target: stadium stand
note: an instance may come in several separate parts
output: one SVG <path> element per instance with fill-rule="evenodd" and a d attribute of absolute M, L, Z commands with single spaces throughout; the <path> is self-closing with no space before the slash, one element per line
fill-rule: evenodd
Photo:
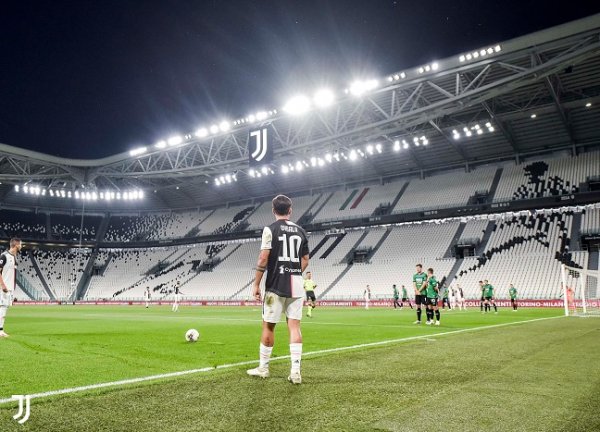
<path fill-rule="evenodd" d="M 2 209 L 0 212 L 0 233 L 4 237 L 19 237 L 23 239 L 41 239 L 46 238 L 46 215 L 30 212 Z"/>
<path fill-rule="evenodd" d="M 569 233 L 571 228 L 572 214 L 557 211 L 532 215 L 526 212 L 495 222 L 495 229 L 481 257 L 465 259 L 454 282 L 461 284 L 468 298 L 478 298 L 480 294 L 477 281 L 487 279 L 501 290 L 507 290 L 511 282 L 530 298 L 556 298 L 560 293 L 560 262 L 558 258 L 569 252 Z"/>
<path fill-rule="evenodd" d="M 581 230 L 581 234 L 587 235 L 600 233 L 600 206 L 596 208 L 590 208 L 585 210 L 582 216 Z"/>
<path fill-rule="evenodd" d="M 406 182 L 401 181 L 399 182 L 394 182 L 383 185 L 371 185 L 363 186 L 336 191 L 323 208 L 314 217 L 314 221 L 321 221 L 339 219 L 347 219 L 368 216 L 372 215 L 381 204 L 387 204 L 389 207 Z"/>
<path fill-rule="evenodd" d="M 420 209 L 444 208 L 442 207 L 465 205 L 469 203 L 469 199 L 478 192 L 486 192 L 490 190 L 496 169 L 492 167 L 481 167 L 470 172 L 458 171 L 447 172 L 420 179 L 411 180 L 406 190 L 394 208 L 392 213 L 397 213 Z"/>
<path fill-rule="evenodd" d="M 60 251 L 54 250 L 48 251 L 36 250 L 33 253 L 44 278 L 45 278 L 49 288 L 58 300 L 67 300 L 71 298 L 83 273 L 83 271 L 91 254 L 91 250 L 78 250 Z"/>
<path fill-rule="evenodd" d="M 83 218 L 83 227 L 82 224 L 82 218 L 80 215 L 74 216 L 59 214 L 50 214 L 51 228 L 51 237 L 55 240 L 66 240 L 77 241 L 81 239 L 87 241 L 92 241 L 96 240 L 97 231 L 103 216 L 89 215 L 85 215 Z"/>
<path fill-rule="evenodd" d="M 495 201 L 503 201 L 563 195 L 579 192 L 580 184 L 587 181 L 591 176 L 598 175 L 598 168 L 600 164 L 600 152 L 594 151 L 573 157 L 553 158 L 548 158 L 524 162 L 520 164 L 504 167 L 503 173 L 494 198 Z"/>

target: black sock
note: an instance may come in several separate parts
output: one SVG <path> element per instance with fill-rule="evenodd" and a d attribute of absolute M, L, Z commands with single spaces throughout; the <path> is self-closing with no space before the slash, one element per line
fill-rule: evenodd
<path fill-rule="evenodd" d="M 436 311 L 435 312 L 436 320 L 439 321 L 440 321 L 440 311 L 438 310 Z"/>
<path fill-rule="evenodd" d="M 417 320 L 420 321 L 421 321 L 421 308 L 417 308 L 416 313 L 417 311 Z"/>
<path fill-rule="evenodd" d="M 411 303 L 409 301 L 409 305 L 412 310 L 413 308 L 413 307 Z"/>
<path fill-rule="evenodd" d="M 493 306 L 495 310 L 496 313 L 497 311 L 497 307 L 495 303 L 493 303 Z"/>
<path fill-rule="evenodd" d="M 480 304 L 480 310 L 483 311 L 483 306 L 484 306 L 482 301 Z"/>

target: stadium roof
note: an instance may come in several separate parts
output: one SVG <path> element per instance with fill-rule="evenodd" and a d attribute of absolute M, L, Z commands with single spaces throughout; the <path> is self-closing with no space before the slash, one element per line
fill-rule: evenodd
<path fill-rule="evenodd" d="M 371 77 L 321 95 L 319 99 L 297 99 L 284 108 L 275 108 L 253 116 L 212 126 L 133 151 L 95 160 L 67 159 L 0 144 L 0 199 L 7 204 L 48 207 L 81 208 L 82 204 L 72 198 L 52 199 L 47 195 L 33 195 L 15 191 L 15 185 L 37 186 L 40 190 L 107 191 L 144 190 L 145 198 L 142 202 L 112 203 L 100 200 L 85 205 L 92 208 L 113 210 L 204 207 L 280 193 L 306 190 L 336 185 L 468 166 L 562 150 L 574 152 L 600 143 L 600 13 L 586 18 L 508 41 L 474 49 L 445 59 L 434 59 L 428 64 L 394 72 L 385 77 Z M 270 126 L 275 159 L 272 164 L 252 170 L 249 166 L 249 132 L 260 126 Z"/>

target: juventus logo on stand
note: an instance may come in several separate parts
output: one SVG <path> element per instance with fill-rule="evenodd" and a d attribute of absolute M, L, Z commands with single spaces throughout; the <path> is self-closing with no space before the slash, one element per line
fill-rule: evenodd
<path fill-rule="evenodd" d="M 271 163 L 273 159 L 273 152 L 271 142 L 271 128 L 267 126 L 249 132 L 249 139 L 248 143 L 249 155 L 249 166 L 267 165 Z"/>
<path fill-rule="evenodd" d="M 31 395 L 12 395 L 12 399 L 19 401 L 19 408 L 17 413 L 12 417 L 19 422 L 17 423 L 23 424 L 29 419 L 30 415 Z M 25 402 L 25 410 L 24 407 L 24 400 Z M 22 418 L 18 420 L 21 416 Z"/>

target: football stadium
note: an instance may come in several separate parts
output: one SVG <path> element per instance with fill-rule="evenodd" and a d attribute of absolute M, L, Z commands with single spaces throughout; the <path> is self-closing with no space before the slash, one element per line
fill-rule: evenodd
<path fill-rule="evenodd" d="M 270 430 L 293 431 L 600 431 L 600 13 L 507 40 L 473 46 L 423 64 L 417 64 L 316 88 L 299 89 L 280 105 L 259 100 L 261 110 L 208 119 L 194 127 L 103 158 L 80 159 L 0 143 L 0 256 L 2 299 L 0 306 L 0 431 L 249 431 Z"/>

